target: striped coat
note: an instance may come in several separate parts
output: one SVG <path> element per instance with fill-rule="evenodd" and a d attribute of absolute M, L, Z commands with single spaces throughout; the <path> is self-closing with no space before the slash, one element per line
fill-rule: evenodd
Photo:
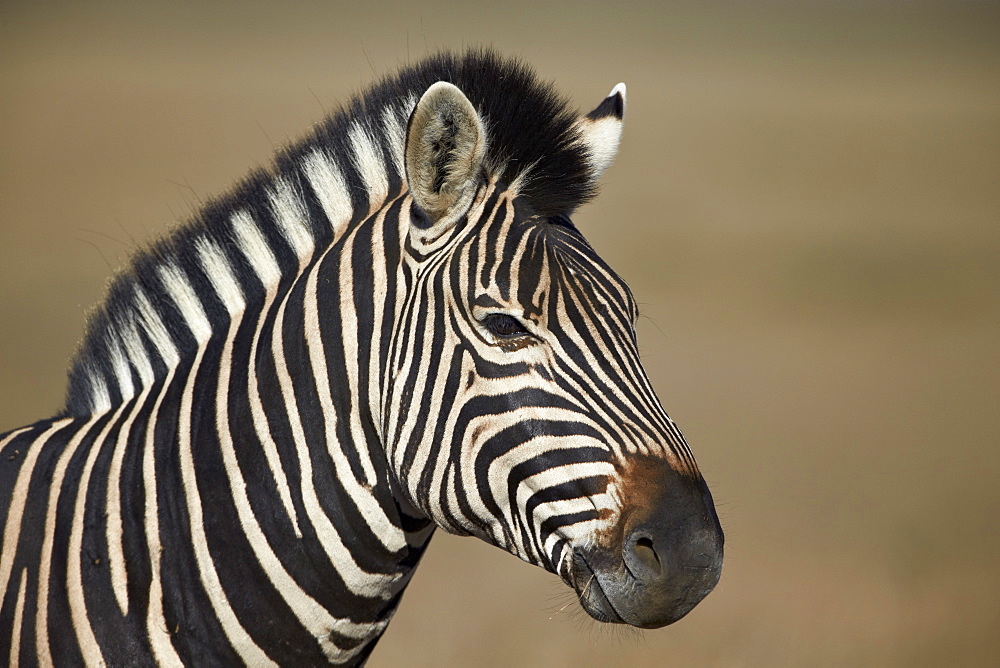
<path fill-rule="evenodd" d="M 59 416 L 0 436 L 0 655 L 13 664 L 363 663 L 385 629 L 435 528 L 478 537 L 554 573 L 576 591 L 585 610 L 600 620 L 654 628 L 680 619 L 712 589 L 720 575 L 723 539 L 711 498 L 682 434 L 660 405 L 640 365 L 635 338 L 636 305 L 625 283 L 598 257 L 569 218 L 592 194 L 618 147 L 626 93 L 620 84 L 592 113 L 580 117 L 524 66 L 478 50 L 461 56 L 441 54 L 388 78 L 327 119 L 311 136 L 281 152 L 272 168 L 255 173 L 168 238 L 139 255 L 112 285 L 72 365 L 66 408 Z"/>

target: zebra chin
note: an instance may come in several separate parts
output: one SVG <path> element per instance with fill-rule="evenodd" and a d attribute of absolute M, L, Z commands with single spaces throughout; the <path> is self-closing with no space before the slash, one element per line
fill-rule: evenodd
<path fill-rule="evenodd" d="M 721 576 L 724 537 L 710 492 L 700 475 L 679 474 L 663 462 L 645 461 L 632 467 L 622 480 L 622 512 L 618 523 L 584 547 L 575 548 L 570 557 L 568 582 L 574 588 L 585 611 L 597 621 L 624 624 L 649 629 L 667 626 L 685 616 L 714 589 Z"/>

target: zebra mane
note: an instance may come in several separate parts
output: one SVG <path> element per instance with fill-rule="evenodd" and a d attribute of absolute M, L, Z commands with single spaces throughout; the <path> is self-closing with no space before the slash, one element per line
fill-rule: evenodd
<path fill-rule="evenodd" d="M 84 416 L 125 402 L 187 358 L 217 332 L 229 327 L 231 309 L 214 292 L 221 279 L 207 275 L 206 256 L 222 260 L 214 266 L 228 270 L 225 281 L 239 291 L 248 311 L 264 302 L 265 290 L 284 290 L 307 262 L 337 239 L 346 225 L 365 218 L 373 208 L 404 188 L 403 148 L 407 121 L 417 99 L 434 83 L 445 80 L 459 87 L 478 110 L 486 125 L 488 150 L 484 163 L 487 175 L 515 188 L 534 212 L 546 218 L 568 214 L 594 195 L 594 175 L 576 127 L 577 115 L 549 84 L 543 83 L 524 65 L 487 50 L 473 50 L 461 55 L 442 52 L 383 79 L 321 122 L 309 136 L 280 152 L 271 168 L 254 171 L 227 194 L 208 203 L 191 220 L 141 252 L 111 282 L 105 300 L 90 315 L 85 336 L 71 364 L 64 415 Z M 264 258 L 277 267 L 274 285 L 262 287 L 256 262 L 237 250 L 237 221 L 250 218 Z M 325 178 L 335 174 L 337 198 L 316 188 L 317 176 Z M 293 226 L 274 212 L 291 201 L 295 213 Z"/>

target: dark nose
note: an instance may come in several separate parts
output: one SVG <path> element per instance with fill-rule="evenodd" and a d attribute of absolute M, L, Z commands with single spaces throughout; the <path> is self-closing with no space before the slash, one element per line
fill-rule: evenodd
<path fill-rule="evenodd" d="M 629 622 L 637 626 L 655 628 L 674 622 L 684 616 L 714 588 L 721 574 L 724 538 L 709 491 L 701 478 L 676 485 L 649 507 L 635 508 L 626 521 L 622 558 L 633 581 L 630 594 L 622 603 Z"/>

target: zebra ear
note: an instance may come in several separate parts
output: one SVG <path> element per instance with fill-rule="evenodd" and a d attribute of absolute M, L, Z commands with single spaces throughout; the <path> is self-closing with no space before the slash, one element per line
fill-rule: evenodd
<path fill-rule="evenodd" d="M 461 90 L 450 83 L 439 81 L 429 87 L 417 103 L 408 122 L 405 144 L 405 164 L 407 181 L 414 201 L 424 215 L 411 215 L 414 225 L 425 232 L 425 242 L 438 237 L 453 226 L 460 216 L 464 214 L 475 195 L 486 150 L 486 134 L 481 118 L 472 104 Z"/>
<path fill-rule="evenodd" d="M 592 180 L 596 181 L 613 160 L 619 147 L 626 105 L 626 87 L 624 83 L 619 83 L 613 88 L 608 96 L 592 111 L 578 120 L 577 125 L 581 142 L 584 146 L 592 169 Z"/>

